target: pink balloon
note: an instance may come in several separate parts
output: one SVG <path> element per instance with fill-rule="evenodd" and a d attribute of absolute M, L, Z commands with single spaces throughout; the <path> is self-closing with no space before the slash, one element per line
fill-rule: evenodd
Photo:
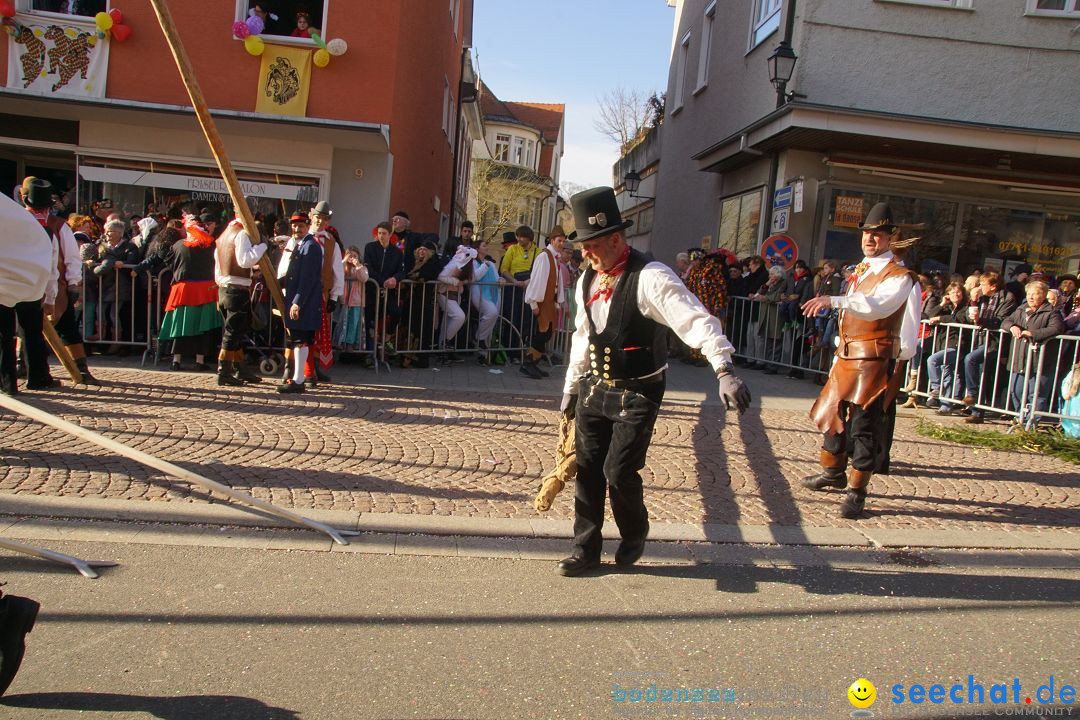
<path fill-rule="evenodd" d="M 256 15 L 247 18 L 246 25 L 252 35 L 257 35 L 263 32 L 265 26 L 262 18 Z"/>
<path fill-rule="evenodd" d="M 237 21 L 233 23 L 232 30 L 233 34 L 236 38 L 243 39 L 249 36 L 250 32 L 248 26 L 243 22 Z"/>

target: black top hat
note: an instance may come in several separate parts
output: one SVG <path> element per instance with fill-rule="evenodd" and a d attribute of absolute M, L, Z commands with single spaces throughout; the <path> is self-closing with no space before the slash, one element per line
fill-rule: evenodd
<path fill-rule="evenodd" d="M 320 201 L 312 208 L 314 213 L 330 217 L 333 213 L 329 201 Z"/>
<path fill-rule="evenodd" d="M 892 232 L 898 227 L 894 221 L 891 209 L 887 203 L 881 202 L 874 205 L 859 228 L 864 231 L 881 230 Z"/>
<path fill-rule="evenodd" d="M 512 244 L 516 242 L 516 238 L 515 233 L 511 231 L 508 231 L 503 233 L 502 245 Z"/>
<path fill-rule="evenodd" d="M 38 210 L 48 208 L 52 203 L 53 185 L 47 180 L 35 178 L 28 183 L 24 183 L 23 190 L 23 196 L 25 204 L 29 207 Z"/>
<path fill-rule="evenodd" d="M 1015 277 L 1021 273 L 1032 274 L 1033 270 L 1032 265 L 1024 263 L 1016 266 L 1010 271 L 1009 276 L 1011 277 Z"/>
<path fill-rule="evenodd" d="M 633 224 L 633 220 L 623 220 L 612 188 L 602 186 L 583 191 L 571 197 L 571 201 L 577 233 L 576 241 L 583 242 L 627 228 Z"/>

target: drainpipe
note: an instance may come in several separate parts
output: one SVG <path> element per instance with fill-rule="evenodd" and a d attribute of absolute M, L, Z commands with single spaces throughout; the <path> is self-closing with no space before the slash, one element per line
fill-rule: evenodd
<path fill-rule="evenodd" d="M 463 46 L 461 56 L 457 86 L 458 99 L 454 127 L 455 134 L 452 159 L 452 178 L 450 202 L 451 203 L 450 224 L 448 230 L 448 236 L 444 242 L 448 242 L 459 223 L 457 216 L 457 204 L 458 168 L 462 131 L 463 105 L 461 94 L 464 72 L 464 66 L 469 48 Z"/>

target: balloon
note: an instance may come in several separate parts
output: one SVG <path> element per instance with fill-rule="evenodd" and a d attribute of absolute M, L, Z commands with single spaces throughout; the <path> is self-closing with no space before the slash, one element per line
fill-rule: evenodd
<path fill-rule="evenodd" d="M 245 39 L 250 35 L 250 31 L 245 22 L 237 21 L 233 23 L 232 30 L 234 37 L 241 39 Z"/>
<path fill-rule="evenodd" d="M 342 56 L 347 52 L 348 46 L 345 40 L 336 37 L 328 42 L 325 49 L 333 56 Z"/>
<path fill-rule="evenodd" d="M 247 18 L 245 22 L 249 30 L 251 35 L 259 35 L 265 28 L 262 18 L 256 15 L 254 15 Z"/>
<path fill-rule="evenodd" d="M 131 35 L 132 31 L 130 26 L 122 24 L 114 24 L 111 30 L 112 37 L 118 42 L 125 42 Z"/>
<path fill-rule="evenodd" d="M 114 24 L 123 24 L 123 18 L 122 14 L 120 10 L 115 8 L 110 10 L 108 14 L 112 19 Z"/>
<path fill-rule="evenodd" d="M 244 39 L 244 45 L 247 52 L 254 56 L 260 56 L 265 51 L 265 44 L 263 40 L 256 35 L 252 35 Z"/>
<path fill-rule="evenodd" d="M 313 61 L 316 66 L 322 68 L 326 67 L 330 61 L 330 53 L 324 49 L 319 49 L 314 54 Z"/>
<path fill-rule="evenodd" d="M 310 34 L 311 39 L 315 42 L 318 47 L 325 50 L 327 46 L 325 42 L 322 38 L 317 32 L 311 31 Z"/>
<path fill-rule="evenodd" d="M 0 4 L 0 16 L 5 17 L 14 17 L 16 13 L 15 5 L 9 0 L 3 0 Z"/>
<path fill-rule="evenodd" d="M 113 24 L 113 18 L 108 13 L 100 12 L 95 15 L 95 23 L 98 29 L 103 32 L 110 30 Z"/>

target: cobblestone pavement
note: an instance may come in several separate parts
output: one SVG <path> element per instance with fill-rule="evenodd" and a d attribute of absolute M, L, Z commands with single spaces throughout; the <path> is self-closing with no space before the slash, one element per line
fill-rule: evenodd
<path fill-rule="evenodd" d="M 533 518 L 532 497 L 540 476 L 551 463 L 555 440 L 558 382 L 522 387 L 510 373 L 492 377 L 501 387 L 469 387 L 451 383 L 452 372 L 441 374 L 442 386 L 408 387 L 400 378 L 341 368 L 350 383 L 324 386 L 300 396 L 279 396 L 269 383 L 244 389 L 218 388 L 211 374 L 168 373 L 101 363 L 94 367 L 107 386 L 22 394 L 21 399 L 98 432 L 285 507 L 483 517 Z M 920 437 L 910 417 L 898 420 L 892 474 L 872 479 L 869 517 L 854 523 L 836 518 L 839 493 L 814 493 L 797 486 L 798 478 L 815 469 L 820 439 L 805 417 L 814 386 L 798 382 L 800 398 L 753 409 L 738 421 L 713 402 L 666 403 L 656 428 L 645 478 L 647 503 L 654 522 L 1009 530 L 1063 529 L 1080 533 L 1080 474 L 1075 466 L 1043 455 L 975 449 Z M 158 502 L 203 502 L 203 494 L 99 448 L 0 410 L 0 492 L 136 499 Z M 572 490 L 566 490 L 547 516 L 572 518 Z"/>

